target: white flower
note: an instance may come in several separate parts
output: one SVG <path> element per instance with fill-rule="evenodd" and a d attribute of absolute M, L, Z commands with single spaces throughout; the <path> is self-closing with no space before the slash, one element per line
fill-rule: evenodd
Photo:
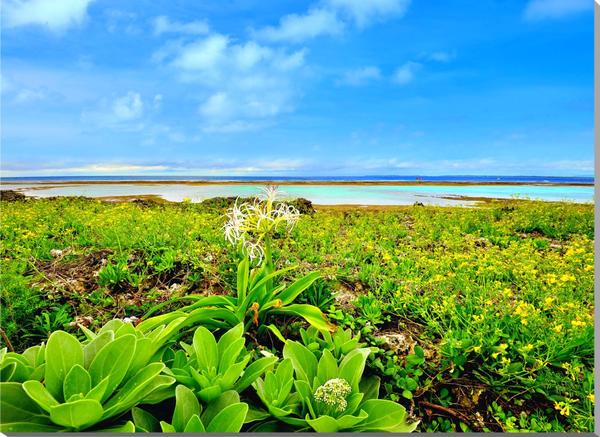
<path fill-rule="evenodd" d="M 339 378 L 335 378 L 327 381 L 316 389 L 314 396 L 315 400 L 323 403 L 329 407 L 333 407 L 334 411 L 339 412 L 343 412 L 347 407 L 346 397 L 350 394 L 352 390 L 349 384 L 346 380 Z"/>
<path fill-rule="evenodd" d="M 262 260 L 265 250 L 261 245 L 274 233 L 283 229 L 290 233 L 300 216 L 298 210 L 293 206 L 283 203 L 278 203 L 275 207 L 273 203 L 280 193 L 276 187 L 269 186 L 263 189 L 263 194 L 252 202 L 246 202 L 239 204 L 237 200 L 234 205 L 226 214 L 227 221 L 223 228 L 225 239 L 234 245 L 241 243 L 249 258 Z"/>

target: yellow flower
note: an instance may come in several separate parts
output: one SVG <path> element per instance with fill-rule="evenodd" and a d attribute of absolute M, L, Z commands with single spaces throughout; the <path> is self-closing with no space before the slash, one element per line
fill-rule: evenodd
<path fill-rule="evenodd" d="M 584 271 L 588 272 L 593 270 L 594 268 L 594 266 L 590 264 L 591 265 L 587 265 L 584 267 Z"/>
<path fill-rule="evenodd" d="M 555 333 L 560 333 L 562 332 L 563 326 L 562 324 L 558 324 L 551 328 Z"/>
<path fill-rule="evenodd" d="M 582 327 L 586 325 L 585 322 L 578 320 L 574 320 L 570 322 L 573 327 Z"/>
<path fill-rule="evenodd" d="M 574 275 L 570 274 L 563 274 L 560 278 L 561 281 L 566 283 L 567 282 L 575 282 L 576 279 Z"/>
<path fill-rule="evenodd" d="M 479 322 L 483 320 L 484 317 L 481 315 L 474 315 L 473 318 L 475 322 Z"/>
<path fill-rule="evenodd" d="M 595 403 L 595 398 L 594 393 L 589 393 L 591 394 L 588 394 L 587 398 L 590 402 Z"/>
<path fill-rule="evenodd" d="M 525 353 L 530 352 L 533 348 L 534 346 L 532 344 L 528 344 L 522 348 L 522 351 Z"/>
<path fill-rule="evenodd" d="M 553 297 L 546 297 L 544 301 L 544 308 L 549 309 L 552 304 L 555 300 L 555 298 Z"/>
<path fill-rule="evenodd" d="M 473 349 L 474 352 L 479 353 L 481 350 L 481 346 L 474 346 Z"/>

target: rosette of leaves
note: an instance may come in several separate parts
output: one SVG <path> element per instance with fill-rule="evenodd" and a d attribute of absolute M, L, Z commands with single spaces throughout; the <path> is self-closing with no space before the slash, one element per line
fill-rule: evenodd
<path fill-rule="evenodd" d="M 355 349 L 364 347 L 366 343 L 360 342 L 360 334 L 354 335 L 350 329 L 343 330 L 339 329 L 332 333 L 325 331 L 320 331 L 311 325 L 308 329 L 300 328 L 300 334 L 302 343 L 309 349 L 319 358 L 321 357 L 323 350 L 329 350 L 336 359 L 340 359 Z"/>
<path fill-rule="evenodd" d="M 226 391 L 203 409 L 198 399 L 192 390 L 183 385 L 177 385 L 175 392 L 176 403 L 170 423 L 165 421 L 160 421 L 147 411 L 137 407 L 132 410 L 132 417 L 137 431 L 148 432 L 156 432 L 160 431 L 169 433 L 182 432 L 225 432 L 236 433 L 240 431 L 246 419 L 249 408 L 247 404 L 240 401 L 239 394 L 234 391 Z"/>
<path fill-rule="evenodd" d="M 181 383 L 193 389 L 201 400 L 205 402 L 211 402 L 230 390 L 241 392 L 247 388 L 259 377 L 275 365 L 277 358 L 273 356 L 260 358 L 249 364 L 253 354 L 246 350 L 243 325 L 239 324 L 223 334 L 218 342 L 212 333 L 204 327 L 197 328 L 193 337 L 192 345 L 181 342 L 183 350 L 179 350 L 173 354 L 169 372 Z"/>
<path fill-rule="evenodd" d="M 357 348 L 344 355 L 339 362 L 328 349 L 324 350 L 319 360 L 313 352 L 298 342 L 287 341 L 283 349 L 284 358 L 274 371 L 267 372 L 264 379 L 259 378 L 254 384 L 257 394 L 271 415 L 278 420 L 299 429 L 311 429 L 318 432 L 412 432 L 419 422 L 408 423 L 406 409 L 401 405 L 392 401 L 378 399 L 379 381 L 378 377 L 362 378 L 370 348 Z"/>
<path fill-rule="evenodd" d="M 29 380 L 42 380 L 44 376 L 45 360 L 45 344 L 40 344 L 27 349 L 21 354 L 13 352 L 7 352 L 7 348 L 0 349 L 0 381 L 7 382 L 23 382 Z"/>
<path fill-rule="evenodd" d="M 180 320 L 165 326 L 158 327 L 148 335 L 144 335 L 129 324 L 115 319 L 104 326 L 97 334 L 84 330 L 89 339 L 82 344 L 75 336 L 63 331 L 56 331 L 50 336 L 46 345 L 37 349 L 36 364 L 42 360 L 39 356 L 43 351 L 43 364 L 39 364 L 35 369 L 43 368 L 43 374 L 40 378 L 36 370 L 28 376 L 37 376 L 21 382 L 0 382 L 0 394 L 2 405 L 0 413 L 0 430 L 4 432 L 27 431 L 79 431 L 92 428 L 97 430 L 112 426 L 115 420 L 138 404 L 159 402 L 174 395 L 169 388 L 176 380 L 162 373 L 166 366 L 160 361 L 164 346 L 177 331 Z M 117 430 L 132 430 L 133 423 L 117 424 Z M 34 353 L 25 351 L 30 358 Z"/>
<path fill-rule="evenodd" d="M 252 326 L 264 329 L 269 318 L 274 315 L 288 315 L 301 317 L 317 329 L 332 332 L 335 328 L 318 307 L 307 304 L 298 304 L 294 303 L 297 297 L 320 277 L 319 272 L 311 272 L 289 284 L 274 285 L 274 280 L 297 267 L 293 266 L 278 270 L 274 270 L 270 264 L 265 261 L 259 268 L 250 269 L 250 260 L 246 257 L 239 263 L 237 271 L 236 294 L 229 296 L 220 295 L 216 296 L 190 295 L 170 300 L 153 308 L 146 316 L 147 318 L 140 324 L 140 328 L 144 330 L 157 324 L 161 324 L 182 316 L 188 316 L 186 323 L 189 326 L 200 324 L 216 328 L 225 327 L 230 327 L 243 322 L 245 330 L 250 330 Z M 167 305 L 180 300 L 193 301 L 193 303 L 173 313 L 152 317 L 148 317 Z"/>

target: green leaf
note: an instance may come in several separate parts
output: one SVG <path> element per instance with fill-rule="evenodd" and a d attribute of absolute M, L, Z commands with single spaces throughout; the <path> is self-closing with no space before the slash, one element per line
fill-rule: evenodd
<path fill-rule="evenodd" d="M 165 366 L 162 362 L 156 362 L 148 365 L 139 371 L 135 376 L 125 383 L 113 397 L 105 404 L 104 408 L 105 412 L 103 416 L 103 420 L 126 411 L 135 405 L 141 402 L 147 394 L 147 388 L 152 386 Z"/>
<path fill-rule="evenodd" d="M 316 358 L 310 350 L 301 344 L 295 341 L 287 341 L 283 349 L 283 354 L 284 358 L 290 358 L 298 379 L 308 382 L 310 385 L 316 375 L 318 363 Z"/>
<path fill-rule="evenodd" d="M 360 431 L 371 432 L 411 432 L 417 427 L 418 422 L 408 424 L 406 421 L 406 409 L 401 405 L 389 400 L 372 399 L 363 403 L 361 408 L 368 413 L 368 418 L 359 425 Z"/>
<path fill-rule="evenodd" d="M 47 412 L 50 413 L 51 407 L 59 405 L 59 403 L 51 394 L 41 382 L 37 381 L 26 381 L 23 385 L 23 389 L 31 399 L 37 403 L 37 405 Z"/>
<path fill-rule="evenodd" d="M 353 349 L 348 355 L 346 355 L 340 364 L 339 369 L 339 377 L 345 379 L 351 386 L 354 392 L 358 392 L 359 388 L 359 384 L 365 367 L 366 361 L 371 351 L 367 348 Z"/>
<path fill-rule="evenodd" d="M 211 332 L 202 326 L 197 328 L 193 337 L 193 343 L 198 369 L 208 371 L 212 368 L 217 368 L 218 364 L 218 352 L 216 340 Z"/>
<path fill-rule="evenodd" d="M 131 411 L 132 418 L 135 425 L 136 429 L 145 432 L 157 432 L 160 428 L 159 422 L 153 415 L 146 411 L 138 407 L 134 407 Z"/>
<path fill-rule="evenodd" d="M 86 395 L 91 390 L 91 378 L 88 372 L 84 368 L 79 365 L 75 365 L 67 374 L 63 384 L 63 390 L 65 399 L 68 399 L 72 396 L 78 394 Z"/>
<path fill-rule="evenodd" d="M 13 423 L 31 423 L 50 424 L 49 419 L 42 409 L 30 398 L 23 388 L 22 383 L 12 382 L 0 382 L 0 424 L 5 425 Z"/>
<path fill-rule="evenodd" d="M 0 432 L 5 433 L 18 433 L 22 432 L 33 433 L 39 433 L 56 432 L 61 430 L 61 428 L 55 425 L 51 425 L 31 422 L 18 422 L 6 423 L 2 422 L 0 425 Z"/>
<path fill-rule="evenodd" d="M 338 371 L 337 360 L 333 356 L 329 350 L 325 349 L 318 363 L 317 376 L 320 384 L 324 384 L 327 380 L 335 378 L 338 376 Z"/>
<path fill-rule="evenodd" d="M 262 375 L 268 370 L 272 368 L 277 361 L 277 357 L 264 357 L 255 361 L 246 368 L 241 378 L 235 386 L 235 390 L 239 392 L 243 391 L 253 383 L 256 379 Z"/>
<path fill-rule="evenodd" d="M 340 431 L 346 430 L 350 430 L 365 420 L 369 416 L 365 411 L 361 409 L 358 415 L 353 415 L 347 414 L 337 419 L 338 424 Z"/>
<path fill-rule="evenodd" d="M 175 433 L 177 432 L 173 426 L 167 422 L 161 421 L 160 424 L 161 429 L 163 433 Z"/>
<path fill-rule="evenodd" d="M 218 413 L 228 406 L 239 403 L 240 399 L 238 392 L 232 390 L 228 390 L 220 395 L 220 396 L 208 404 L 205 411 L 202 414 L 201 418 L 204 423 L 210 423 Z"/>
<path fill-rule="evenodd" d="M 227 371 L 237 360 L 245 345 L 245 341 L 243 338 L 239 338 L 234 341 L 221 353 L 219 351 L 219 364 L 218 373 L 221 374 Z M 240 324 L 239 326 L 244 327 Z"/>
<path fill-rule="evenodd" d="M 245 258 L 238 264 L 237 275 L 237 294 L 238 302 L 243 302 L 246 296 L 248 286 L 249 272 L 249 261 L 247 257 L 243 257 Z"/>
<path fill-rule="evenodd" d="M 258 408 L 251 407 L 250 406 L 246 416 L 245 423 L 244 421 L 245 424 L 254 422 L 261 421 L 270 417 L 272 415 L 268 413 L 268 412 Z"/>
<path fill-rule="evenodd" d="M 200 414 L 200 405 L 196 396 L 193 391 L 183 385 L 178 385 L 176 388 L 176 403 L 173 415 L 172 424 L 177 432 L 183 432 L 186 426 L 192 417 L 192 416 Z"/>
<path fill-rule="evenodd" d="M 377 399 L 379 396 L 380 378 L 374 375 L 367 378 L 361 379 L 359 386 L 359 391 L 364 394 L 364 400 Z"/>
<path fill-rule="evenodd" d="M 101 404 L 94 400 L 83 399 L 72 402 L 55 406 L 51 408 L 50 417 L 53 422 L 59 425 L 71 428 L 77 431 L 96 424 L 102 416 L 103 412 Z"/>
<path fill-rule="evenodd" d="M 217 414 L 211 422 L 207 425 L 206 430 L 208 433 L 213 432 L 218 432 L 239 433 L 244 423 L 248 409 L 248 405 L 244 403 L 239 403 L 237 404 L 230 405 Z"/>
<path fill-rule="evenodd" d="M 101 402 L 104 402 L 120 384 L 126 374 L 134 354 L 136 339 L 134 335 L 128 334 L 114 340 L 99 351 L 89 367 L 89 372 L 92 379 L 92 386 L 96 385 L 105 378 L 109 377 L 108 385 L 102 397 Z"/>
<path fill-rule="evenodd" d="M 305 290 L 316 280 L 321 276 L 319 272 L 312 272 L 294 282 L 277 296 L 282 300 L 283 305 L 289 305 L 295 300 L 297 296 Z"/>
<path fill-rule="evenodd" d="M 99 430 L 93 430 L 96 432 L 103 432 L 126 433 L 135 433 L 136 429 L 134 424 L 132 421 L 128 421 L 124 423 L 124 424 L 112 426 L 108 428 L 106 428 Z"/>
<path fill-rule="evenodd" d="M 312 305 L 306 304 L 294 304 L 276 308 L 269 309 L 269 313 L 299 316 L 303 318 L 310 324 L 321 331 L 335 331 L 336 327 L 327 320 L 326 316 L 322 313 L 320 309 Z"/>
<path fill-rule="evenodd" d="M 88 368 L 98 352 L 105 346 L 109 343 L 114 340 L 114 331 L 107 331 L 98 335 L 83 348 L 84 354 L 84 363 L 83 367 L 87 369 Z"/>
<path fill-rule="evenodd" d="M 317 432 L 326 433 L 333 433 L 339 431 L 339 427 L 337 421 L 333 417 L 329 416 L 320 416 L 319 418 L 313 419 L 306 418 L 306 422 Z"/>
<path fill-rule="evenodd" d="M 188 422 L 185 427 L 183 431 L 185 433 L 205 433 L 206 431 L 204 426 L 198 415 L 193 415 Z"/>
<path fill-rule="evenodd" d="M 73 366 L 78 365 L 83 365 L 84 357 L 82 346 L 75 337 L 63 331 L 56 331 L 50 335 L 46 346 L 45 357 L 46 366 L 45 369 L 45 385 L 48 390 L 56 400 L 60 401 L 64 400 L 63 391 L 63 382 L 66 375 Z"/>

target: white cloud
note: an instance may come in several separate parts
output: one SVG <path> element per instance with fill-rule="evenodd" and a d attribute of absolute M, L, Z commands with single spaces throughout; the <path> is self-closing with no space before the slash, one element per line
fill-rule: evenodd
<path fill-rule="evenodd" d="M 198 85 L 198 90 L 204 97 L 197 111 L 202 119 L 202 129 L 207 132 L 235 132 L 254 129 L 264 125 L 264 120 L 291 110 L 293 106 L 293 98 L 297 93 L 296 78 L 304 64 L 305 50 L 287 51 L 283 49 L 276 49 L 251 41 L 236 43 L 226 35 L 214 33 L 204 38 L 188 43 L 168 43 L 154 55 L 154 60 L 168 64 L 176 71 L 180 80 Z"/>
<path fill-rule="evenodd" d="M 44 26 L 53 31 L 63 31 L 73 26 L 79 26 L 85 21 L 87 13 L 87 9 L 93 0 L 5 0 L 3 4 L 3 9 L 4 23 L 7 28 L 11 28 L 28 25 L 37 25 Z"/>
<path fill-rule="evenodd" d="M 200 20 L 184 23 L 170 20 L 167 16 L 158 16 L 153 21 L 154 35 L 160 35 L 166 33 L 176 33 L 194 35 L 205 34 L 209 33 L 210 29 L 206 20 Z"/>
<path fill-rule="evenodd" d="M 339 83 L 353 86 L 357 86 L 364 85 L 370 82 L 379 80 L 381 76 L 380 68 L 372 66 L 369 66 L 361 68 L 355 69 L 345 72 Z"/>
<path fill-rule="evenodd" d="M 300 42 L 323 35 L 336 35 L 341 33 L 344 28 L 344 24 L 338 17 L 335 11 L 321 8 L 310 9 L 305 15 L 291 14 L 281 18 L 278 26 L 270 26 L 256 32 L 258 37 L 268 41 L 273 41 L 277 42 L 281 41 Z"/>
<path fill-rule="evenodd" d="M 455 53 L 448 52 L 444 51 L 436 51 L 424 56 L 425 59 L 431 61 L 439 62 L 443 62 L 443 63 L 452 61 L 456 56 Z"/>
<path fill-rule="evenodd" d="M 392 16 L 402 16 L 408 8 L 411 0 L 327 0 L 327 4 L 332 8 L 341 13 L 349 15 L 359 28 L 363 28 L 375 21 L 383 20 Z"/>
<path fill-rule="evenodd" d="M 143 113 L 143 103 L 140 94 L 135 92 L 129 91 L 126 95 L 115 99 L 112 108 L 114 116 L 119 120 L 126 121 L 133 120 L 141 117 Z"/>
<path fill-rule="evenodd" d="M 17 93 L 13 101 L 18 104 L 25 104 L 34 102 L 46 99 L 45 93 L 39 90 L 23 89 Z"/>
<path fill-rule="evenodd" d="M 407 84 L 413 80 L 417 72 L 422 68 L 421 64 L 415 62 L 409 61 L 404 64 L 398 68 L 395 72 L 393 76 L 393 81 L 399 85 L 403 85 Z"/>
<path fill-rule="evenodd" d="M 583 12 L 593 10 L 594 1 L 588 0 L 530 0 L 525 9 L 524 14 L 525 19 L 533 21 L 547 19 L 554 19 L 561 18 Z"/>
<path fill-rule="evenodd" d="M 314 5 L 304 14 L 290 14 L 282 17 L 277 26 L 269 26 L 258 30 L 253 33 L 257 38 L 274 42 L 286 42 L 299 43 L 322 35 L 337 35 L 341 33 L 352 23 L 362 29 L 377 21 L 382 21 L 388 18 L 401 16 L 406 12 L 411 0 L 323 0 Z"/>

